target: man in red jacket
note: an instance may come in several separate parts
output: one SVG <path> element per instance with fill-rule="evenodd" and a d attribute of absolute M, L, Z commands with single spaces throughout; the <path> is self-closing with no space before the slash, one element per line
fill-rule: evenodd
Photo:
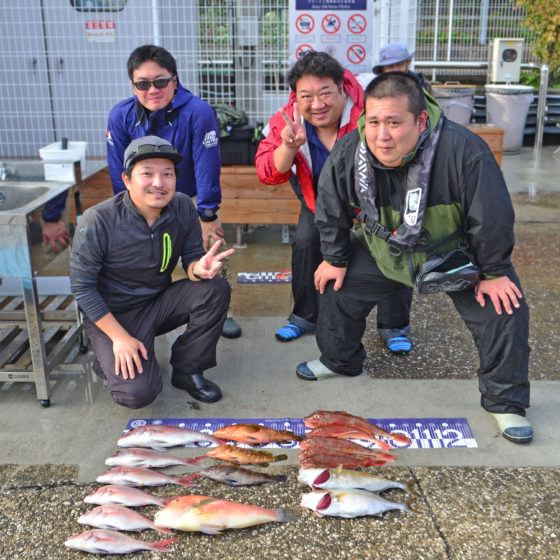
<path fill-rule="evenodd" d="M 306 332 L 314 332 L 318 314 L 318 301 L 314 281 L 314 272 L 322 261 L 319 235 L 314 223 L 315 204 L 319 174 L 336 141 L 355 127 L 363 108 L 363 89 L 352 74 L 343 68 L 333 57 L 323 52 L 312 51 L 299 59 L 287 76 L 292 91 L 288 103 L 270 119 L 266 138 L 261 141 L 256 157 L 256 164 L 259 181 L 272 185 L 290 181 L 302 205 L 295 240 L 292 247 L 292 289 L 294 305 L 288 324 L 276 332 L 276 338 L 283 342 L 294 340 Z M 385 341 L 390 351 L 396 354 L 405 354 L 410 351 L 409 328 L 409 315 L 412 291 L 406 287 L 397 295 L 379 304 L 377 314 L 378 332 Z"/>

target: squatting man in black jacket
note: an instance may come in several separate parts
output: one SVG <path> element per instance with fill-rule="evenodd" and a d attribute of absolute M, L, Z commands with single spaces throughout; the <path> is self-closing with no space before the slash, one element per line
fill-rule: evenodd
<path fill-rule="evenodd" d="M 458 291 L 449 291 L 452 273 L 441 275 L 440 291 L 446 291 L 473 336 L 480 358 L 478 373 L 482 407 L 494 417 L 503 436 L 516 443 L 528 443 L 534 433 L 524 414 L 529 402 L 528 359 L 528 307 L 523 298 L 520 283 L 510 259 L 514 244 L 514 212 L 503 176 L 486 143 L 464 127 L 446 119 L 429 95 L 425 96 L 415 78 L 400 72 L 389 72 L 379 76 L 369 84 L 364 93 L 364 113 L 358 121 L 357 129 L 347 134 L 334 146 L 320 176 L 315 218 L 320 235 L 323 261 L 315 272 L 315 285 L 320 294 L 316 339 L 321 359 L 299 364 L 296 371 L 300 379 L 313 380 L 339 375 L 360 375 L 366 355 L 361 341 L 370 309 L 404 285 L 413 286 L 421 266 L 432 255 L 436 256 L 467 248 L 474 263 L 481 271 L 480 282 L 452 286 Z M 359 209 L 360 225 L 353 229 L 354 209 Z M 451 267 L 457 277 L 462 261 Z"/>
<path fill-rule="evenodd" d="M 123 179 L 126 190 L 87 210 L 82 216 L 73 242 L 70 276 L 72 292 L 84 314 L 84 326 L 96 356 L 93 369 L 109 389 L 115 402 L 131 408 L 139 408 L 150 404 L 162 389 L 162 382 L 154 351 L 154 337 L 188 324 L 171 348 L 172 385 L 188 392 L 193 398 L 205 402 L 215 402 L 221 398 L 220 387 L 203 377 L 203 372 L 216 365 L 216 349 L 230 301 L 230 289 L 226 281 L 216 275 L 222 265 L 221 260 L 233 253 L 233 249 L 219 253 L 220 240 L 206 254 L 203 248 L 201 230 L 195 206 L 187 195 L 176 192 L 177 165 L 183 158 L 171 143 L 156 136 L 146 136 L 132 141 L 125 151 Z M 188 278 L 172 282 L 171 275 L 180 257 Z"/>

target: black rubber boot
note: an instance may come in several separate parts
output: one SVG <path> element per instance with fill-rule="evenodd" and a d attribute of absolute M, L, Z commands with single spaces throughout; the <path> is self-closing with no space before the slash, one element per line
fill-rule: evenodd
<path fill-rule="evenodd" d="M 187 391 L 190 396 L 197 400 L 208 403 L 218 402 L 222 396 L 220 388 L 214 383 L 204 378 L 203 374 L 188 374 L 178 373 L 173 371 L 171 382 L 174 387 Z"/>

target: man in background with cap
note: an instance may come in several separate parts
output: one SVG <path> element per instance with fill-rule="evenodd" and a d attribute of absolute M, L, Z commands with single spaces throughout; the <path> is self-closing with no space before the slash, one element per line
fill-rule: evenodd
<path fill-rule="evenodd" d="M 218 126 L 215 113 L 211 106 L 181 85 L 178 77 L 176 60 L 165 48 L 154 45 L 144 45 L 137 48 L 130 54 L 127 64 L 127 69 L 134 95 L 118 103 L 110 112 L 106 133 L 108 166 L 115 194 L 126 189 L 121 176 L 124 150 L 133 139 L 149 135 L 156 135 L 171 142 L 184 158 L 178 166 L 180 173 L 177 178 L 176 190 L 196 200 L 198 216 L 202 230 L 203 245 L 206 251 L 214 241 L 223 240 L 224 232 L 219 220 L 218 210 L 221 199 L 220 175 L 221 167 Z M 233 319 L 233 311 L 230 307 L 222 335 L 228 338 L 236 338 L 242 335 L 241 326 Z M 232 287 L 229 265 L 226 259 L 220 272 Z"/>
<path fill-rule="evenodd" d="M 216 365 L 216 348 L 230 301 L 230 290 L 226 281 L 216 275 L 222 266 L 221 261 L 235 250 L 216 253 L 222 241 L 217 241 L 207 253 L 203 248 L 201 230 L 195 206 L 187 195 L 176 192 L 177 165 L 184 159 L 169 142 L 154 135 L 132 140 L 125 152 L 122 179 L 126 189 L 115 196 L 86 210 L 81 219 L 74 238 L 70 267 L 70 277 L 72 292 L 84 314 L 84 326 L 96 356 L 93 369 L 109 389 L 114 401 L 131 409 L 149 405 L 163 388 L 154 350 L 154 338 L 187 323 L 185 331 L 176 339 L 171 351 L 172 385 L 187 391 L 194 399 L 213 403 L 222 397 L 219 387 L 203 377 L 203 372 Z M 171 275 L 180 257 L 187 277 L 173 283 Z"/>
<path fill-rule="evenodd" d="M 409 53 L 407 45 L 403 43 L 392 43 L 381 48 L 379 58 L 379 63 L 373 67 L 372 72 L 377 75 L 387 72 L 396 71 L 407 72 L 417 80 L 423 88 L 428 90 L 431 94 L 431 86 L 425 79 L 421 73 L 417 73 L 410 70 L 415 51 Z"/>

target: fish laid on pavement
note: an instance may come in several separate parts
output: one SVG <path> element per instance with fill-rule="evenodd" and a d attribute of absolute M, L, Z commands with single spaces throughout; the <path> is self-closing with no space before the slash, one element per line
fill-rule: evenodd
<path fill-rule="evenodd" d="M 258 485 L 271 482 L 283 482 L 288 478 L 284 475 L 273 475 L 247 469 L 242 467 L 232 466 L 222 466 L 218 465 L 205 468 L 190 478 L 193 479 L 198 476 L 202 476 L 208 478 L 221 482 L 233 487 L 242 486 Z"/>
<path fill-rule="evenodd" d="M 110 470 L 98 476 L 95 481 L 105 484 L 109 484 L 129 486 L 160 486 L 168 484 L 174 484 L 188 486 L 192 485 L 188 476 L 179 478 L 173 477 L 160 472 L 149 469 L 134 467 L 115 467 Z"/>
<path fill-rule="evenodd" d="M 336 468 L 342 465 L 342 468 L 353 469 L 371 466 L 384 466 L 387 461 L 369 457 L 354 455 L 342 454 L 338 454 L 327 452 L 314 452 L 310 450 L 305 450 L 298 455 L 301 467 L 305 469 L 314 468 Z"/>
<path fill-rule="evenodd" d="M 371 457 L 386 461 L 393 461 L 397 458 L 392 454 L 386 451 L 367 448 L 359 444 L 349 440 L 334 438 L 318 436 L 312 438 L 308 438 L 298 444 L 301 449 L 317 452 L 331 452 L 335 454 L 344 454 Z"/>
<path fill-rule="evenodd" d="M 80 533 L 69 538 L 64 544 L 71 549 L 102 555 L 107 554 L 127 554 L 143 550 L 148 550 L 166 552 L 172 552 L 167 547 L 170 543 L 175 542 L 177 538 L 154 542 L 148 542 L 133 538 L 116 531 L 108 530 L 94 529 Z"/>
<path fill-rule="evenodd" d="M 271 453 L 263 450 L 247 449 L 230 444 L 226 444 L 207 450 L 206 456 L 241 465 L 251 464 L 264 466 L 268 466 L 269 463 L 287 459 L 287 455 L 283 454 L 275 456 Z"/>
<path fill-rule="evenodd" d="M 318 516 L 333 516 L 349 518 L 372 515 L 380 515 L 387 511 L 397 509 L 415 513 L 419 513 L 410 506 L 417 499 L 412 496 L 407 497 L 405 501 L 400 503 L 389 501 L 375 493 L 357 489 L 333 489 L 325 491 L 315 491 L 302 495 L 301 506 L 313 510 Z"/>
<path fill-rule="evenodd" d="M 299 510 L 292 508 L 269 509 L 226 500 L 221 500 L 206 496 L 179 496 L 173 500 L 164 508 L 156 513 L 154 521 L 156 526 L 185 531 L 198 531 L 208 534 L 217 534 L 226 529 L 238 529 L 270 522 L 288 522 L 296 520 L 300 517 Z"/>
<path fill-rule="evenodd" d="M 172 534 L 172 530 L 156 527 L 153 521 L 141 514 L 124 506 L 116 505 L 102 505 L 86 512 L 78 518 L 78 523 L 92 526 L 101 529 L 107 529 L 121 531 L 134 531 L 139 532 L 147 529 L 151 529 Z"/>
<path fill-rule="evenodd" d="M 318 437 L 316 436 L 344 439 L 355 439 L 367 441 L 374 443 L 386 451 L 391 450 L 391 445 L 384 441 L 374 436 L 370 433 L 362 430 L 354 426 L 346 426 L 342 424 L 324 424 L 316 427 L 306 434 L 306 438 Z"/>
<path fill-rule="evenodd" d="M 219 440 L 212 435 L 197 431 L 184 428 L 167 425 L 153 424 L 135 428 L 120 438 L 116 444 L 120 447 L 146 447 L 161 451 L 169 447 L 184 445 L 194 443 L 210 442 L 219 445 L 225 442 Z"/>
<path fill-rule="evenodd" d="M 121 505 L 131 507 L 135 507 L 147 505 L 157 505 L 163 508 L 172 498 L 161 498 L 138 489 L 127 486 L 112 485 L 108 485 L 100 488 L 85 497 L 84 502 L 93 504 L 104 505 Z"/>
<path fill-rule="evenodd" d="M 242 423 L 223 427 L 215 431 L 213 435 L 219 439 L 228 440 L 255 445 L 270 443 L 297 441 L 304 439 L 304 436 L 297 435 L 293 432 L 289 430 L 278 430 L 256 424 Z"/>
<path fill-rule="evenodd" d="M 112 467 L 121 466 L 148 468 L 161 468 L 176 465 L 185 465 L 197 467 L 201 466 L 199 460 L 205 458 L 205 456 L 186 459 L 180 458 L 158 451 L 146 448 L 127 448 L 119 451 L 114 455 L 105 459 L 105 464 Z"/>
<path fill-rule="evenodd" d="M 417 497 L 421 495 L 414 489 L 414 485 L 418 483 L 418 480 L 412 479 L 405 483 L 390 480 L 359 471 L 344 469 L 340 467 L 335 469 L 324 469 L 320 468 L 300 469 L 298 477 L 299 482 L 307 485 L 315 490 L 343 489 L 354 488 L 361 489 L 373 492 L 381 492 L 390 489 L 399 488 Z"/>
<path fill-rule="evenodd" d="M 397 442 L 408 444 L 412 441 L 406 435 L 394 432 L 389 432 L 359 416 L 352 415 L 343 411 L 326 411 L 318 410 L 303 419 L 305 425 L 310 428 L 315 428 L 320 425 L 327 424 L 341 424 L 349 426 L 354 426 L 361 430 L 369 433 L 377 437 L 384 437 L 392 439 Z"/>

